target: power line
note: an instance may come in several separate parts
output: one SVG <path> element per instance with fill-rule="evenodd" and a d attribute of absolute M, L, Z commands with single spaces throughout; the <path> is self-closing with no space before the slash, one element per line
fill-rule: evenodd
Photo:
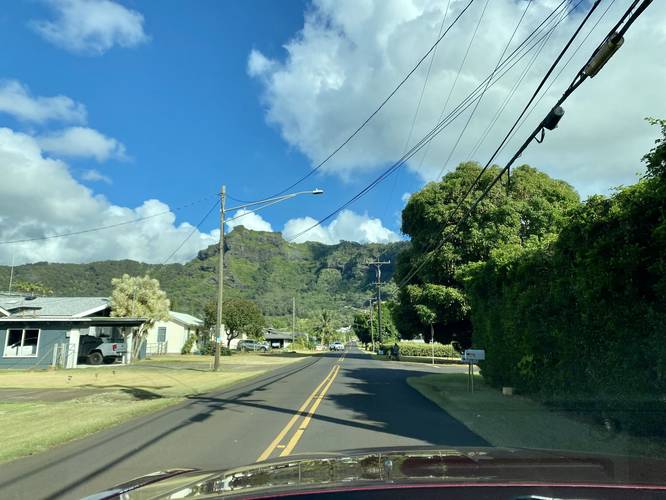
<path fill-rule="evenodd" d="M 490 83 L 514 37 L 527 12 L 532 0 L 529 0 L 511 36 L 497 62 L 483 91 L 480 96 L 476 101 L 474 107 L 469 116 L 456 141 L 450 151 L 437 177 L 438 180 L 443 173 L 466 131 L 480 103 L 489 87 Z M 473 36 L 475 36 L 479 26 L 478 24 Z"/>
<path fill-rule="evenodd" d="M 415 111 L 412 120 L 410 128 L 402 153 L 404 155 L 408 148 L 413 134 L 416 122 L 421 106 L 423 98 L 428 82 L 437 51 L 437 46 L 432 53 L 422 88 L 420 93 Z M 388 209 L 390 199 L 392 198 L 396 187 L 399 176 L 399 174 L 394 177 L 394 181 L 391 188 L 390 192 L 384 207 L 382 218 L 385 216 Z M 437 38 L 441 36 L 448 11 L 450 6 L 451 0 L 448 0 L 440 26 Z"/>
<path fill-rule="evenodd" d="M 292 184 L 272 196 L 278 196 L 290 190 L 314 174 L 353 139 L 381 110 L 386 104 L 397 92 L 418 68 L 423 62 L 435 49 L 440 42 L 468 9 L 475 0 L 470 0 L 443 33 L 423 56 L 419 60 L 416 64 L 371 114 L 337 147 L 323 160 L 308 172 Z"/>
<path fill-rule="evenodd" d="M 188 204 L 147 216 L 137 218 L 117 223 L 90 228 L 82 230 L 39 237 L 5 241 L 0 241 L 0 245 L 12 244 L 46 240 L 90 233 L 122 226 L 136 223 L 168 214 L 192 206 L 210 198 L 210 196 L 200 199 Z"/>
<path fill-rule="evenodd" d="M 466 109 L 473 104 L 474 100 L 478 98 L 478 93 L 490 78 L 489 75 L 453 110 L 401 158 L 383 172 L 374 180 L 349 200 L 329 214 L 312 225 L 288 239 L 288 241 L 293 241 L 331 218 L 345 208 L 362 197 L 373 188 L 400 167 L 449 125 Z M 504 76 L 519 62 L 541 42 L 548 33 L 557 27 L 561 21 L 557 21 L 555 25 L 547 30 L 549 31 L 535 42 L 513 61 L 508 62 L 521 51 L 541 29 L 566 1 L 564 1 L 550 14 L 528 36 L 502 63 L 502 69 L 503 73 L 496 77 L 495 82 L 491 86 Z M 584 0 L 579 0 L 577 4 L 572 7 L 567 15 L 574 11 Z M 510 66 L 504 70 L 505 64 Z"/>
<path fill-rule="evenodd" d="M 595 11 L 599 4 L 600 0 L 596 0 L 579 26 L 562 50 L 551 65 L 546 74 L 539 83 L 526 105 L 498 147 L 459 201 L 456 206 L 450 213 L 446 225 L 459 210 L 464 202 L 492 163 L 492 162 L 506 143 L 520 121 L 538 94 L 552 72 L 555 68 L 593 12 Z M 568 12 L 571 13 L 583 1 L 581 0 Z"/>
<path fill-rule="evenodd" d="M 482 19 L 488 4 L 487 0 L 470 39 L 463 57 L 456 73 L 453 83 L 450 88 L 441 111 L 437 122 L 441 121 L 460 76 L 469 54 L 472 45 L 475 38 Z M 430 141 L 426 147 L 419 164 L 416 170 L 420 170 L 429 152 L 431 145 Z"/>
<path fill-rule="evenodd" d="M 474 156 L 485 140 L 494 126 L 497 122 L 523 81 L 546 45 L 554 31 L 551 31 L 525 67 L 525 68 L 512 88 L 507 94 L 504 100 L 487 126 L 476 143 L 472 151 L 467 156 L 468 160 L 472 160 Z"/>
<path fill-rule="evenodd" d="M 564 102 L 583 82 L 587 77 L 596 75 L 601 68 L 618 48 L 622 42 L 622 36 L 618 33 L 624 33 L 653 0 L 643 0 L 642 4 L 626 23 L 621 31 L 617 32 L 618 28 L 636 6 L 637 0 L 632 4 L 618 23 L 597 48 L 588 61 L 581 69 L 548 114 L 527 139 L 476 200 L 472 203 L 463 216 L 455 225 L 449 235 L 453 234 L 485 198 L 501 178 L 504 173 L 508 172 L 511 166 L 533 140 L 537 140 L 538 133 L 543 133 L 544 128 L 553 129 L 563 114 L 560 107 Z M 440 241 L 436 248 L 428 253 L 419 265 L 414 268 L 405 276 L 398 286 L 404 286 L 430 260 L 436 251 L 442 247 L 447 240 L 445 235 Z M 573 36 L 571 42 L 589 18 L 592 12 L 598 5 L 600 0 L 597 0 Z M 558 117 L 551 121 L 557 109 L 561 110 Z M 603 59 L 594 58 L 598 53 L 602 53 Z"/>
<path fill-rule="evenodd" d="M 220 201 L 218 198 L 196 225 L 192 229 L 190 232 L 183 240 L 169 255 L 160 265 L 159 270 L 178 252 L 200 227 L 205 221 L 215 208 L 219 205 Z"/>
<path fill-rule="evenodd" d="M 543 99 L 548 93 L 551 87 L 556 83 L 563 72 L 585 43 L 601 22 L 615 2 L 617 0 L 611 0 L 611 1 L 602 13 L 590 30 L 584 37 L 572 53 L 551 82 L 542 93 L 540 97 L 534 103 L 529 111 L 523 118 L 521 122 L 507 142 L 507 144 L 511 142 L 513 138 L 522 128 L 525 123 Z M 634 6 L 639 0 L 634 0 Z M 500 152 L 501 155 L 504 148 Z"/>

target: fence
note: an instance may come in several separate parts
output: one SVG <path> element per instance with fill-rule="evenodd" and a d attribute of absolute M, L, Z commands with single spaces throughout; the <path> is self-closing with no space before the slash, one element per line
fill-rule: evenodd
<path fill-rule="evenodd" d="M 76 359 L 78 346 L 67 343 L 62 343 L 53 345 L 53 352 L 52 367 L 65 368 L 73 366 Z"/>
<path fill-rule="evenodd" d="M 167 342 L 157 342 L 153 343 L 146 343 L 146 355 L 151 356 L 167 354 Z"/>

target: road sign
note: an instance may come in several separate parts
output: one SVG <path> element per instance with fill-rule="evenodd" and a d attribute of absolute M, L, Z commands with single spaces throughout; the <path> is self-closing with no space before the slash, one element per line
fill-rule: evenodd
<path fill-rule="evenodd" d="M 463 354 L 462 361 L 468 363 L 477 365 L 478 361 L 485 360 L 485 350 L 481 349 L 466 349 Z"/>

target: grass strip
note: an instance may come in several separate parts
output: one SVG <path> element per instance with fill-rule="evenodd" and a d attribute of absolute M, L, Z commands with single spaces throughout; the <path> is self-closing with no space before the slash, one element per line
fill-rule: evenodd
<path fill-rule="evenodd" d="M 479 374 L 474 377 L 475 390 L 473 394 L 467 389 L 468 374 L 452 374 L 446 373 L 407 378 L 408 384 L 494 446 L 555 449 L 622 455 L 646 456 L 666 458 L 666 443 L 647 438 L 632 436 L 622 432 L 609 431 L 599 424 L 585 422 L 574 414 L 551 410 L 535 401 L 522 396 L 503 396 L 500 391 L 486 385 Z"/>

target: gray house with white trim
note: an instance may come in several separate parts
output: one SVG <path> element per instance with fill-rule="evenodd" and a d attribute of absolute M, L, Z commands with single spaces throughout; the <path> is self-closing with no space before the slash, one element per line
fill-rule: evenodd
<path fill-rule="evenodd" d="M 1 294 L 0 299 L 0 368 L 24 368 L 47 367 L 53 364 L 58 355 L 66 355 L 65 367 L 75 367 L 77 362 L 79 339 L 82 334 L 96 336 L 107 335 L 113 338 L 121 338 L 145 321 L 140 318 L 118 318 L 110 317 L 111 306 L 109 298 L 95 297 L 41 297 Z"/>

